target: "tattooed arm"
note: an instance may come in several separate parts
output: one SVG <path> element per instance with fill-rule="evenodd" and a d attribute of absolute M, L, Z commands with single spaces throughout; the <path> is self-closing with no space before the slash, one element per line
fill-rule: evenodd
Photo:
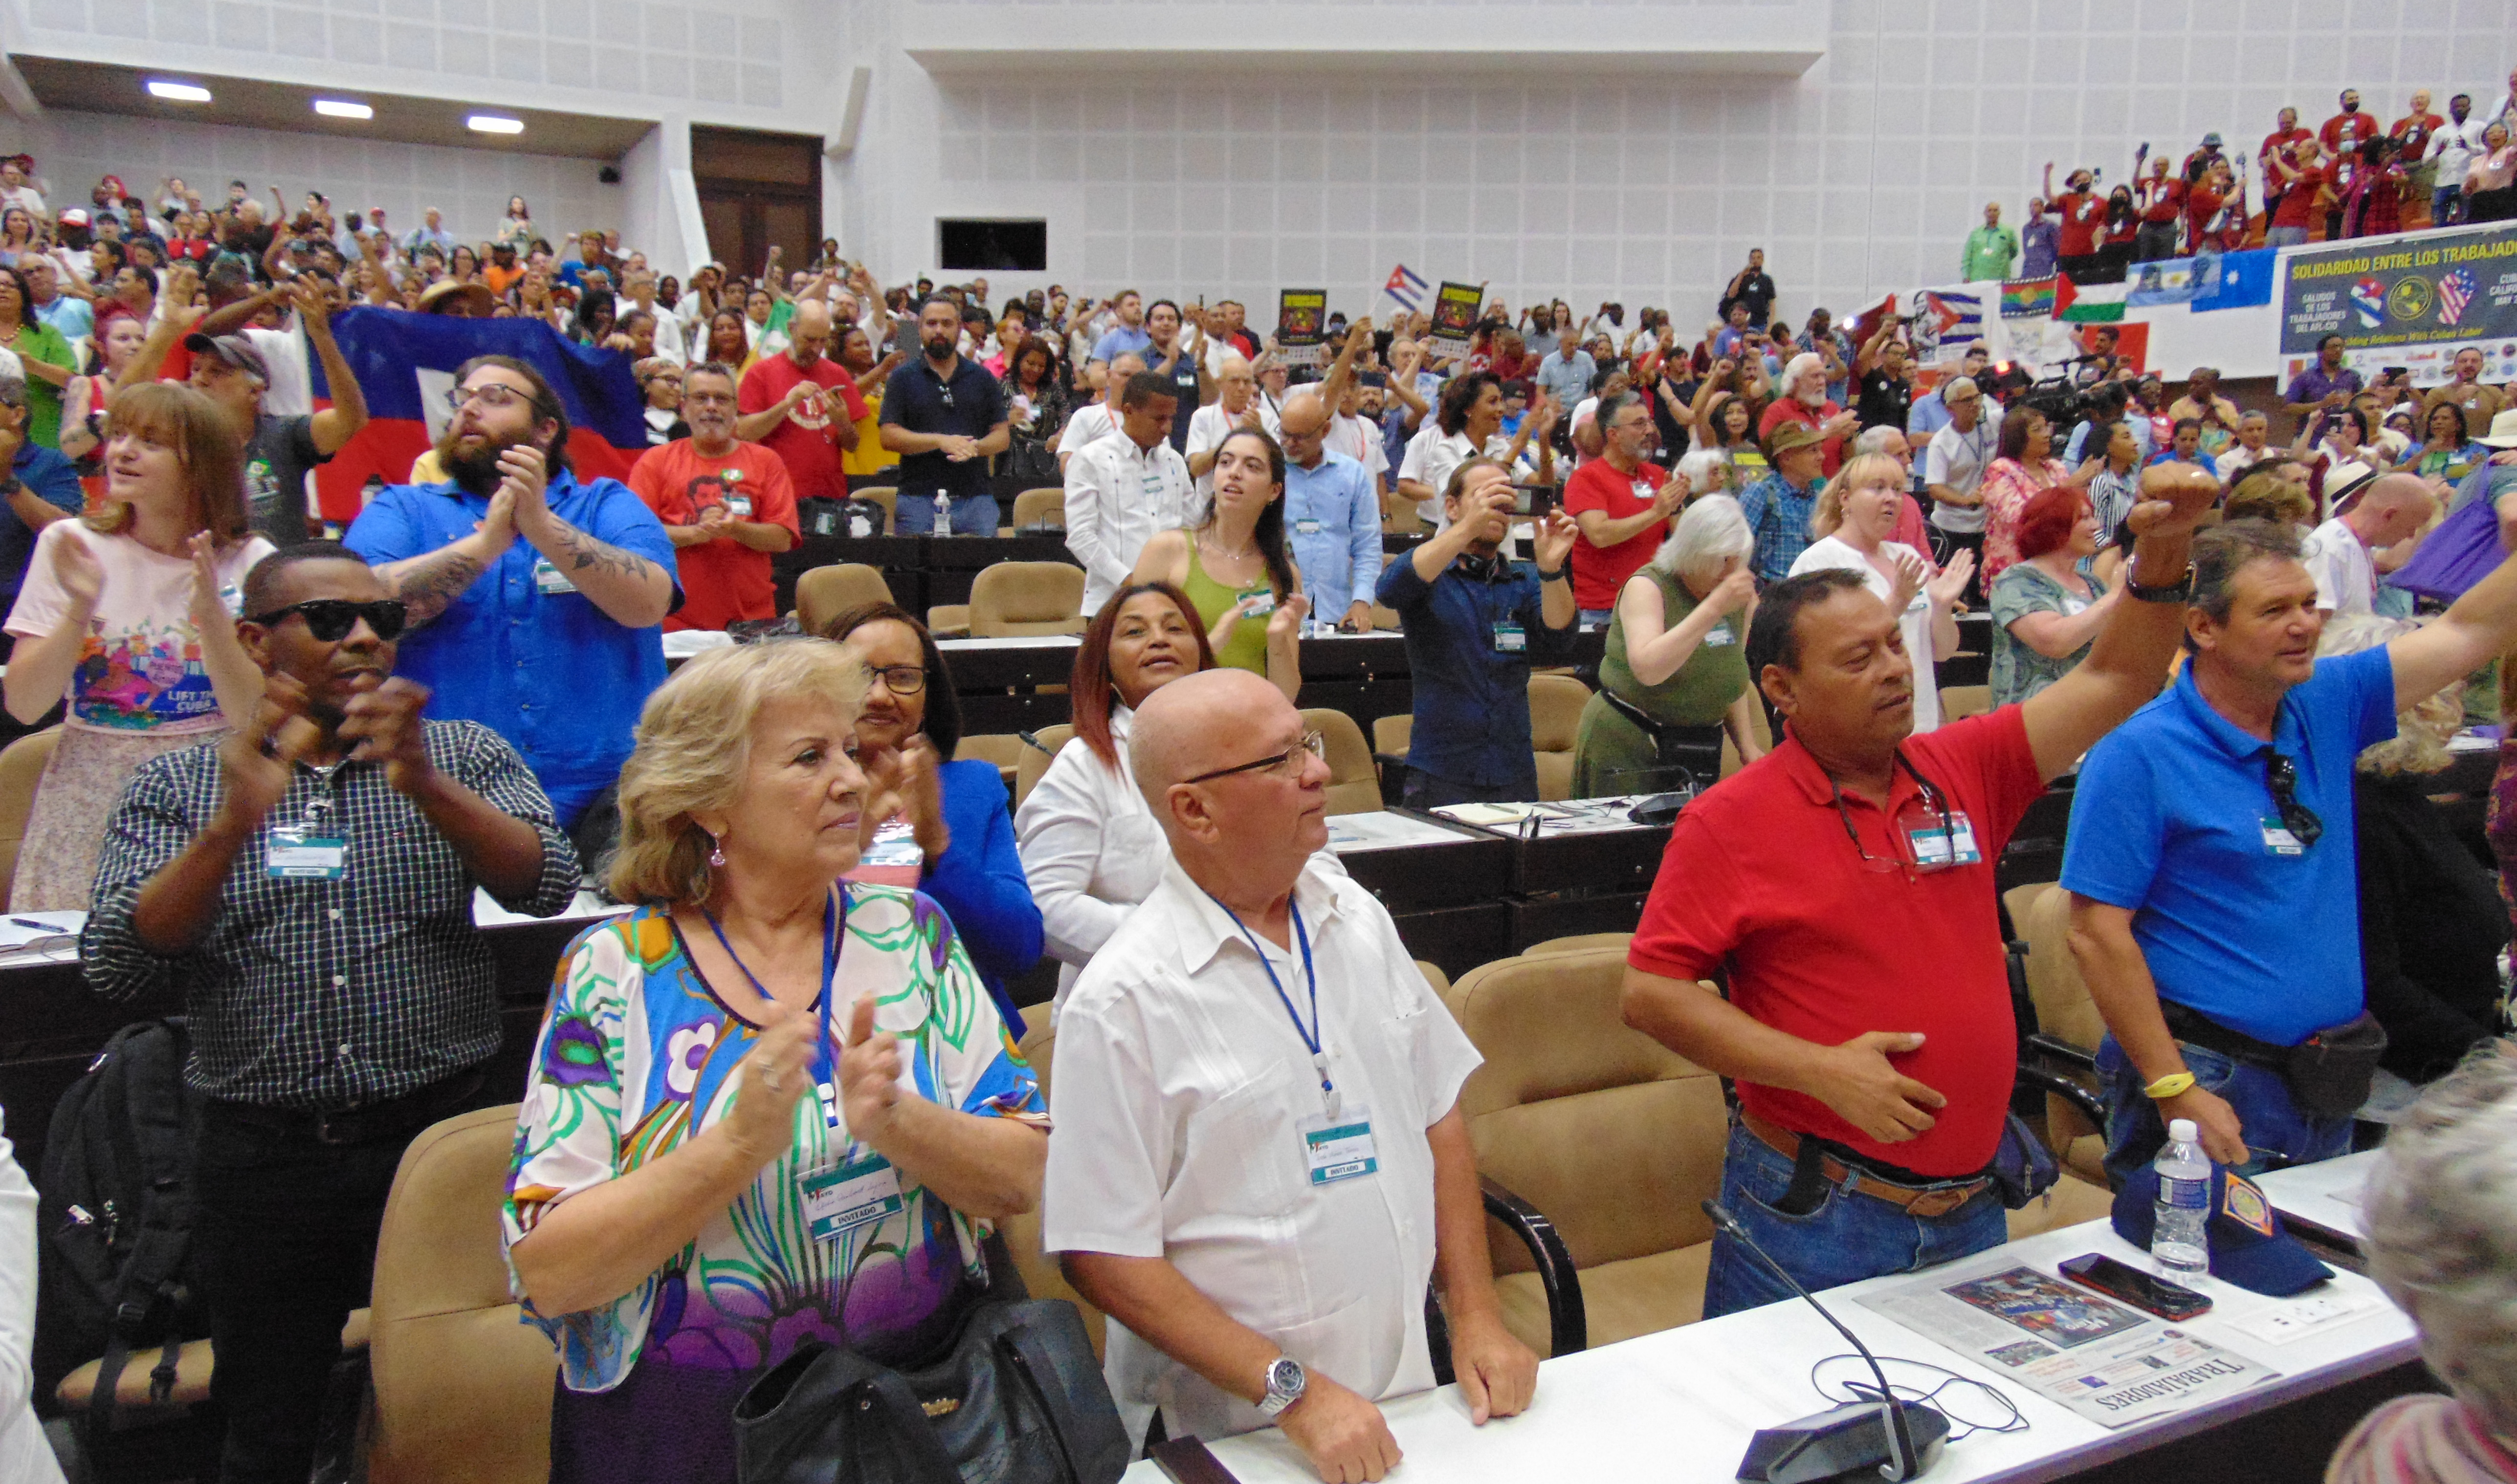
<path fill-rule="evenodd" d="M 514 494 L 514 529 L 603 613 L 625 627 L 642 628 L 660 624 L 671 609 L 674 587 L 672 575 L 656 562 L 601 540 L 555 515 L 547 505 L 544 456 L 530 445 L 507 449 L 499 463 L 506 476 L 499 494 Z"/>
<path fill-rule="evenodd" d="M 502 488 L 492 498 L 485 520 L 473 533 L 431 552 L 378 566 L 373 570 L 392 595 L 405 602 L 411 625 L 425 624 L 441 615 L 510 548 L 516 536 L 514 494 Z"/>

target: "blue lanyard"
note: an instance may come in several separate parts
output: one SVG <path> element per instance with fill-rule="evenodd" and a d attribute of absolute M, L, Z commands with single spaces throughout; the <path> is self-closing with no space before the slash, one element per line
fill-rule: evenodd
<path fill-rule="evenodd" d="M 819 1031 L 814 1063 L 817 1085 L 826 1092 L 825 1120 L 836 1124 L 835 1067 L 832 1054 L 832 1004 L 835 988 L 835 968 L 843 920 L 835 890 L 825 910 L 823 967 L 818 1006 Z M 702 906 L 700 910 L 724 952 L 764 1002 L 772 1001 L 771 995 L 734 950 L 714 914 Z"/>
<path fill-rule="evenodd" d="M 1301 1039 L 1311 1054 L 1325 1103 L 1334 1114 L 1340 1101 L 1330 1074 L 1322 1040 L 1315 969 L 1306 931 L 1296 906 L 1289 897 L 1288 909 L 1301 953 L 1310 1000 L 1311 1024 L 1306 1028 L 1260 945 L 1246 925 L 1231 909 L 1210 893 L 1210 898 L 1234 923 L 1248 941 Z"/>

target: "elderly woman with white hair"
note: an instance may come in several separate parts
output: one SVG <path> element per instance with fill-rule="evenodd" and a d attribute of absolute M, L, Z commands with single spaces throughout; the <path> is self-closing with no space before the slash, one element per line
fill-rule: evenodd
<path fill-rule="evenodd" d="M 1600 688 L 1585 704 L 1577 734 L 1572 793 L 1576 798 L 1649 792 L 1679 785 L 1675 770 L 1684 769 L 1700 785 L 1719 777 L 1724 733 L 1730 736 L 1743 762 L 1756 760 L 1765 749 L 1755 731 L 1755 701 L 1744 657 L 1744 640 L 1754 606 L 1753 534 L 1735 498 L 1718 494 L 1698 497 L 1687 506 L 1657 552 L 1621 589 L 1605 642 Z"/>
<path fill-rule="evenodd" d="M 1857 428 L 1858 418 L 1827 397 L 1825 365 L 1820 357 L 1810 351 L 1795 355 L 1784 366 L 1778 395 L 1766 406 L 1758 425 L 1758 438 L 1770 446 L 1776 429 L 1794 421 L 1813 428 L 1822 438 L 1823 474 L 1831 479 L 1838 471 L 1844 457 L 1844 440 Z"/>
<path fill-rule="evenodd" d="M 2344 1439 L 2325 1476 L 2332 1484 L 2517 1484 L 2517 1050 L 2501 1042 L 2483 1049 L 2426 1091 L 2408 1117 L 2391 1130 L 2364 1196 L 2369 1274 L 2415 1324 L 2426 1363 L 2453 1394 L 2398 1396 L 2371 1413 Z"/>
<path fill-rule="evenodd" d="M 2492 876 L 2430 798 L 2451 759 L 2447 744 L 2462 724 L 2461 682 L 2402 710 L 2395 738 L 2365 749 L 2357 760 L 2354 784 L 2361 945 L 2367 1006 L 2389 1036 L 2381 1066 L 2415 1084 L 2439 1078 L 2499 1023 L 2497 957 L 2510 939 L 2510 920 Z M 2375 648 L 2416 628 L 2412 621 L 2356 613 L 2327 620 L 2319 641 L 2319 656 L 2334 657 Z"/>

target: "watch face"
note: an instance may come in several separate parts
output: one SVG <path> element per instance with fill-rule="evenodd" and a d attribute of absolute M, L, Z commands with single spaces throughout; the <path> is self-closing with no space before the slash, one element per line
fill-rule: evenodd
<path fill-rule="evenodd" d="M 1279 1395 L 1291 1395 L 1303 1383 L 1304 1375 L 1299 1363 L 1287 1356 L 1271 1364 L 1268 1378 L 1270 1392 Z"/>

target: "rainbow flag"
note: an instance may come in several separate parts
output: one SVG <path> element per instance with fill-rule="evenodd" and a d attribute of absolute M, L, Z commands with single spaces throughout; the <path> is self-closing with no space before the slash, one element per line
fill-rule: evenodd
<path fill-rule="evenodd" d="M 2054 313 L 2058 277 L 2050 276 L 2039 279 L 2006 281 L 2002 286 L 2000 298 L 2000 315 L 2006 318 L 2050 318 Z"/>

